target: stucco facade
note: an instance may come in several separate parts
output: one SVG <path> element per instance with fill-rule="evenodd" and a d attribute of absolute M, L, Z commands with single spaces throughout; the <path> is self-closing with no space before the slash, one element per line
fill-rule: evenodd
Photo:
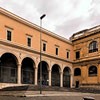
<path fill-rule="evenodd" d="M 0 9 L 0 61 L 1 65 L 0 74 L 1 82 L 0 84 L 1 88 L 5 86 L 14 85 L 32 84 L 37 85 L 39 84 L 39 75 L 40 69 L 39 71 L 40 57 L 40 27 L 17 16 L 1 8 Z M 69 73 L 68 79 L 69 77 L 68 81 L 69 86 L 67 87 L 72 87 L 73 77 L 72 60 L 73 62 L 73 49 L 72 42 L 68 41 L 68 40 L 57 35 L 53 33 L 48 31 L 49 30 L 42 29 L 42 49 L 44 43 L 46 44 L 45 51 L 42 50 L 42 61 L 43 66 L 42 66 L 46 72 L 43 72 L 47 75 L 43 74 L 44 82 L 48 84 L 46 85 L 53 86 L 51 85 L 63 87 L 64 84 L 66 87 L 66 83 L 67 81 L 64 79 L 62 78 L 67 78 L 66 75 L 65 73 L 64 75 L 64 71 Z M 31 40 L 31 46 L 27 45 L 30 41 L 28 41 L 28 38 L 32 39 Z M 27 69 L 30 70 L 31 70 L 27 75 Z M 27 67 L 27 66 L 31 68 L 29 69 Z M 57 73 L 56 74 L 56 69 L 57 69 Z M 30 80 L 30 82 L 28 81 L 26 80 Z M 28 62 L 29 64 L 29 65 L 27 64 Z M 31 77 L 31 78 L 29 77 L 30 75 Z M 57 47 L 57 52 L 56 50 Z M 10 67 L 5 67 L 8 66 Z M 32 71 L 32 75 L 31 72 L 31 71 Z"/>
<path fill-rule="evenodd" d="M 71 41 L 73 42 L 74 50 L 73 48 L 75 55 L 76 53 L 76 56 L 74 58 L 73 68 L 74 72 L 74 80 L 73 84 L 77 84 L 77 80 L 79 82 L 80 86 L 99 86 L 100 84 L 100 26 L 95 26 L 97 27 L 93 27 L 93 28 L 81 31 L 75 34 L 73 34 L 72 38 L 71 36 Z M 77 74 L 77 72 L 75 76 L 75 70 L 76 69 L 76 71 L 77 71 L 81 74 Z M 76 57 L 77 55 L 77 52 L 79 52 L 79 57 Z M 75 68 L 79 68 L 77 69 Z"/>
<path fill-rule="evenodd" d="M 42 28 L 40 31 L 40 26 L 38 26 L 2 8 L 0 8 L 0 88 L 2 88 L 8 86 L 31 84 L 35 85 L 39 85 L 40 81 L 40 64 L 42 64 L 42 84 L 45 85 L 51 86 L 68 87 L 77 87 L 82 86 L 99 85 L 100 83 L 100 59 L 99 61 L 100 53 L 100 26 L 95 27 L 90 29 L 84 30 L 76 33 L 71 36 L 70 40 L 69 40 L 47 30 Z M 40 61 L 40 48 L 41 46 L 42 53 L 41 52 L 42 58 L 40 63 Z M 42 33 L 41 45 L 40 47 L 40 32 Z"/>

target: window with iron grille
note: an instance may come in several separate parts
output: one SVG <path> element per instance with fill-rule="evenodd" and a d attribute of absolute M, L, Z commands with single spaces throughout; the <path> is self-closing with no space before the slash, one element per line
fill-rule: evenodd
<path fill-rule="evenodd" d="M 94 41 L 90 43 L 89 46 L 89 53 L 96 52 L 98 51 L 98 48 L 97 41 Z"/>
<path fill-rule="evenodd" d="M 88 73 L 90 77 L 91 76 L 96 76 L 97 74 L 97 67 L 95 66 L 90 66 L 89 69 Z"/>

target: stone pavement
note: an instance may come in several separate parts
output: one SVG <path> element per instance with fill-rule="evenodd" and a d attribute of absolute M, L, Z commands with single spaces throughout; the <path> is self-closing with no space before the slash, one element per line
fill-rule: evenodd
<path fill-rule="evenodd" d="M 75 92 L 67 92 L 53 91 L 42 91 L 42 94 L 40 94 L 40 91 L 0 91 L 0 96 L 10 96 L 23 97 L 34 97 L 47 96 L 58 96 L 56 97 L 61 96 L 84 96 L 82 97 L 87 96 L 92 96 L 90 97 L 95 96 L 100 96 L 100 94 L 87 93 Z"/>

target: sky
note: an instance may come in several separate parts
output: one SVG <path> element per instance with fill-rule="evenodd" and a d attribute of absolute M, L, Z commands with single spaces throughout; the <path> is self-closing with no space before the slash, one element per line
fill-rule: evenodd
<path fill-rule="evenodd" d="M 68 39 L 72 36 L 72 34 L 82 30 L 91 28 L 100 24 L 100 0 L 62 0 L 64 1 L 58 0 L 0 0 L 0 7 L 1 7 L 23 18 L 35 24 L 40 25 L 40 17 L 41 15 L 46 14 L 45 18 L 42 19 L 42 27 L 61 36 Z"/>

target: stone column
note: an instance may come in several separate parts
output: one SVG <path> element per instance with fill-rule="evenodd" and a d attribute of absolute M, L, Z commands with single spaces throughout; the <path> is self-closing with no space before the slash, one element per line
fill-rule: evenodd
<path fill-rule="evenodd" d="M 70 88 L 73 88 L 73 74 L 71 72 L 70 77 Z"/>
<path fill-rule="evenodd" d="M 21 64 L 18 64 L 18 68 L 17 77 L 17 83 L 20 84 L 21 84 Z"/>
<path fill-rule="evenodd" d="M 63 87 L 63 72 L 60 72 L 60 87 Z"/>
<path fill-rule="evenodd" d="M 35 68 L 35 85 L 37 85 L 37 77 L 38 79 L 37 74 L 37 70 L 39 69 Z"/>
<path fill-rule="evenodd" d="M 51 86 L 51 70 L 49 70 L 49 86 Z"/>

